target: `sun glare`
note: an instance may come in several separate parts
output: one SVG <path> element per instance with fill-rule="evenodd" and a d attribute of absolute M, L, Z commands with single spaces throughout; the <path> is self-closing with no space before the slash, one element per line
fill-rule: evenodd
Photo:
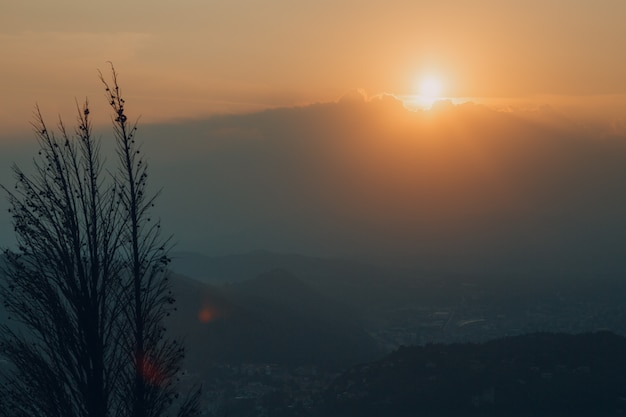
<path fill-rule="evenodd" d="M 433 75 L 428 75 L 426 76 L 422 76 L 418 81 L 416 87 L 416 94 L 410 96 L 406 102 L 410 107 L 425 109 L 429 109 L 437 101 L 443 99 L 443 86 L 440 78 Z"/>
<path fill-rule="evenodd" d="M 441 85 L 440 80 L 432 76 L 423 78 L 420 82 L 419 87 L 419 94 L 421 97 L 435 99 L 439 98 L 441 95 Z"/>

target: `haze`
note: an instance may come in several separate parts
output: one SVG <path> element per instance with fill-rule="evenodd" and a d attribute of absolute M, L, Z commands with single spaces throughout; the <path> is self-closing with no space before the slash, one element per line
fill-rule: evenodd
<path fill-rule="evenodd" d="M 181 249 L 221 254 L 258 249 L 398 262 L 464 271 L 536 269 L 621 272 L 624 266 L 619 251 L 624 247 L 625 171 L 626 50 L 626 4 L 622 1 L 434 2 L 419 1 L 271 2 L 242 1 L 110 2 L 89 4 L 69 0 L 54 2 L 34 1 L 5 3 L 0 17 L 3 64 L 0 69 L 1 181 L 11 186 L 10 162 L 28 165 L 34 148 L 29 123 L 34 103 L 38 103 L 51 124 L 60 113 L 68 123 L 74 120 L 75 99 L 89 96 L 99 131 L 107 141 L 107 114 L 96 72 L 115 62 L 132 112 L 140 118 L 140 137 L 150 158 L 154 187 L 164 186 L 158 212 Z M 426 106 L 417 105 L 420 81 L 434 76 L 438 93 Z M 1 244 L 12 245 L 9 217 L 0 215 Z"/>

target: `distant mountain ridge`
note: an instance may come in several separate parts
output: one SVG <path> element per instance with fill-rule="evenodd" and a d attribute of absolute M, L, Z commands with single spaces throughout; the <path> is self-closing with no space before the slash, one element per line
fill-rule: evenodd
<path fill-rule="evenodd" d="M 318 277 L 337 278 L 348 275 L 370 276 L 381 272 L 382 268 L 377 266 L 355 261 L 340 259 L 316 257 L 292 253 L 288 254 L 272 252 L 265 250 L 256 250 L 249 252 L 219 256 L 208 256 L 193 252 L 176 252 L 172 253 L 171 269 L 184 275 L 206 282 L 217 284 L 232 283 L 252 279 L 258 275 L 272 270 L 285 269 L 297 274 L 314 275 Z"/>
<path fill-rule="evenodd" d="M 389 267 L 342 259 L 313 257 L 299 254 L 284 254 L 261 250 L 246 253 L 215 257 L 207 256 L 196 253 L 185 252 L 173 253 L 170 268 L 176 272 L 216 286 L 222 286 L 251 280 L 270 271 L 283 270 L 295 275 L 301 281 L 328 297 L 338 300 L 352 308 L 361 310 L 365 314 L 378 306 L 388 307 L 403 302 L 414 301 L 416 297 L 431 300 L 440 297 L 442 293 L 438 290 L 444 282 L 433 285 L 423 285 L 423 281 L 433 281 L 425 272 L 399 267 Z M 447 285 L 444 291 L 446 298 L 450 292 Z"/>
<path fill-rule="evenodd" d="M 271 271 L 251 281 L 223 288 L 214 287 L 180 275 L 174 275 L 172 280 L 174 292 L 177 298 L 178 313 L 172 317 L 170 327 L 187 341 L 188 351 L 188 365 L 198 370 L 212 363 L 273 363 L 291 365 L 314 365 L 328 367 L 342 367 L 380 357 L 383 353 L 372 338 L 368 335 L 346 309 L 313 290 L 286 271 Z"/>

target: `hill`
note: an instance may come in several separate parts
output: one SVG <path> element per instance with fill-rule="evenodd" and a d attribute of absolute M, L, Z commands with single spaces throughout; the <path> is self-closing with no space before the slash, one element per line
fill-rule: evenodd
<path fill-rule="evenodd" d="M 361 324 L 350 310 L 322 295 L 294 276 L 284 271 L 274 271 L 262 275 L 242 284 L 219 288 L 179 274 L 171 273 L 172 289 L 176 299 L 176 310 L 168 319 L 166 326 L 173 334 L 184 338 L 186 349 L 186 367 L 199 372 L 214 363 L 272 363 L 291 366 L 312 365 L 334 368 L 347 366 L 381 357 L 383 353 L 372 338 L 363 330 Z M 7 323 L 8 315 L 0 305 L 0 323 Z"/>
<path fill-rule="evenodd" d="M 333 383 L 325 394 L 324 415 L 337 417 L 354 415 L 399 417 L 423 413 L 436 416 L 464 416 L 469 415 L 492 416 L 565 416 L 616 415 L 626 410 L 626 339 L 608 331 L 575 335 L 540 333 L 500 339 L 481 344 L 432 345 L 401 348 L 378 362 L 356 366 L 346 372 Z"/>
<path fill-rule="evenodd" d="M 173 277 L 173 289 L 177 297 L 178 313 L 172 317 L 170 326 L 176 333 L 185 337 L 188 348 L 188 366 L 200 370 L 206 365 L 219 362 L 234 363 L 272 363 L 290 365 L 315 365 L 327 367 L 342 367 L 380 357 L 381 352 L 372 338 L 367 335 L 347 310 L 311 289 L 292 275 L 282 271 L 274 271 L 261 276 L 245 285 L 219 289 L 179 275 Z"/>
<path fill-rule="evenodd" d="M 288 271 L 311 290 L 341 306 L 365 326 L 368 332 L 389 352 L 403 345 L 431 343 L 480 342 L 501 337 L 542 331 L 553 332 L 580 333 L 606 329 L 626 335 L 626 312 L 620 296 L 626 289 L 626 281 L 599 272 L 582 277 L 560 274 L 540 273 L 525 275 L 519 270 L 505 274 L 453 274 L 358 262 L 349 260 L 320 258 L 294 254 L 283 254 L 264 251 L 256 251 L 247 253 L 220 257 L 210 257 L 197 254 L 175 254 L 172 269 L 179 272 L 188 271 L 192 277 L 225 290 L 229 287 L 244 287 L 260 274 L 279 269 Z M 281 291 L 280 286 L 271 291 L 277 294 Z M 260 291 L 260 285 L 250 292 Z M 277 296 L 273 302 L 283 302 Z"/>
<path fill-rule="evenodd" d="M 295 275 L 301 281 L 325 296 L 339 301 L 357 311 L 363 316 L 375 319 L 380 316 L 380 311 L 396 307 L 405 303 L 422 300 L 435 301 L 443 298 L 448 299 L 456 297 L 458 292 L 453 288 L 458 282 L 458 277 L 448 276 L 446 280 L 437 280 L 425 272 L 399 267 L 383 266 L 336 258 L 323 258 L 294 254 L 285 254 L 259 250 L 246 253 L 215 257 L 206 256 L 197 253 L 181 252 L 173 254 L 171 269 L 176 272 L 216 286 L 220 286 L 252 280 L 259 275 L 276 270 L 285 270 Z"/>

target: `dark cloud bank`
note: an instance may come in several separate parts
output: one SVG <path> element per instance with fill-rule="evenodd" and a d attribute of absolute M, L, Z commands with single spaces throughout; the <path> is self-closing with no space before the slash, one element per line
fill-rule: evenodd
<path fill-rule="evenodd" d="M 347 256 L 366 260 L 400 262 L 426 269 L 470 273 L 526 274 L 530 272 L 587 276 L 618 275 L 626 269 L 623 254 L 626 249 L 626 139 L 567 118 L 547 107 L 532 111 L 498 112 L 479 105 L 438 103 L 432 111 L 409 112 L 393 97 L 380 97 L 367 102 L 354 97 L 336 102 L 296 108 L 283 108 L 245 115 L 220 116 L 200 121 L 141 127 L 140 136 L 151 163 L 152 183 L 164 186 L 158 207 L 166 228 L 174 233 L 179 249 L 219 254 L 261 249 L 329 256 Z"/>

